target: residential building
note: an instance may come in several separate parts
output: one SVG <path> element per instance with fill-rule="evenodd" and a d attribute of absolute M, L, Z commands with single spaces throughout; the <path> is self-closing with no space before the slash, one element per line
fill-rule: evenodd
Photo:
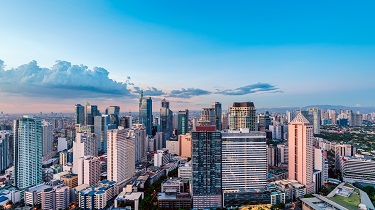
<path fill-rule="evenodd" d="M 179 145 L 179 141 L 176 139 L 171 139 L 166 141 L 166 147 L 164 147 L 168 149 L 170 154 L 172 155 L 176 155 L 174 154 L 178 155 L 180 154 L 179 149 L 180 148 Z"/>
<path fill-rule="evenodd" d="M 60 180 L 64 182 L 64 185 L 68 186 L 70 188 L 74 188 L 78 186 L 78 175 L 76 174 L 68 174 L 63 176 L 62 177 L 61 175 Z"/>
<path fill-rule="evenodd" d="M 77 160 L 78 162 L 81 157 L 88 156 L 94 156 L 94 157 L 98 156 L 97 136 L 93 133 L 86 133 L 80 132 L 82 133 L 77 133 L 76 136 L 75 140 L 73 142 L 73 171 L 71 172 L 78 174 L 78 165 Z"/>
<path fill-rule="evenodd" d="M 15 119 L 13 129 L 14 127 L 14 155 L 15 177 L 14 182 L 15 186 L 20 189 L 24 189 L 42 183 L 42 143 L 43 139 L 42 134 L 42 126 L 41 121 L 31 116 L 25 116 L 16 121 Z"/>
<path fill-rule="evenodd" d="M 10 154 L 9 155 L 11 149 L 12 150 L 14 149 L 9 147 L 11 146 L 10 144 L 12 139 L 10 138 L 10 134 L 11 135 L 9 131 L 0 131 L 0 170 L 1 172 L 6 170 L 6 169 L 10 167 L 11 163 Z"/>
<path fill-rule="evenodd" d="M 53 148 L 53 140 L 52 127 L 51 123 L 47 122 L 43 122 L 42 127 L 42 131 L 43 147 L 42 149 L 43 157 L 45 157 L 52 154 Z"/>
<path fill-rule="evenodd" d="M 114 190 L 116 182 L 112 182 L 107 180 L 104 180 L 99 183 L 95 185 L 88 187 L 84 189 L 79 192 L 78 199 L 79 207 L 84 210 L 95 209 L 102 210 L 107 209 L 108 202 L 112 199 L 113 199 L 115 195 L 115 191 Z"/>
<path fill-rule="evenodd" d="M 167 164 L 167 162 L 168 164 L 170 159 L 171 153 L 170 155 L 169 150 L 164 148 L 165 149 L 160 150 L 156 150 L 158 151 L 154 154 L 154 166 L 160 167 Z"/>
<path fill-rule="evenodd" d="M 131 178 L 135 173 L 135 138 L 129 135 L 128 131 L 124 129 L 117 129 L 108 131 L 107 167 L 107 179 L 111 181 L 115 181 L 117 183 L 121 183 L 126 180 Z"/>
<path fill-rule="evenodd" d="M 91 185 L 93 185 L 99 182 L 100 180 L 101 166 L 99 157 L 87 156 L 83 156 L 85 157 L 80 157 L 78 161 L 78 185 L 86 184 Z"/>

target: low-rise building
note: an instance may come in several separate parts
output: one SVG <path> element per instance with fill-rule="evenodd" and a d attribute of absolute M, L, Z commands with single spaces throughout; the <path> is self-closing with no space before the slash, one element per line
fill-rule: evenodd
<path fill-rule="evenodd" d="M 133 192 L 133 190 L 132 185 L 128 185 L 127 187 L 123 189 L 123 190 L 116 198 L 114 202 L 114 204 L 115 208 L 122 209 L 128 209 L 135 210 L 139 210 L 139 207 L 140 203 L 144 197 L 144 193 L 142 192 Z"/>
<path fill-rule="evenodd" d="M 112 182 L 107 180 L 103 180 L 96 185 L 92 186 L 80 191 L 78 196 L 79 200 L 79 207 L 85 210 L 92 209 L 96 209 L 100 210 L 105 209 L 108 204 L 108 201 L 112 199 L 115 195 L 114 190 L 116 182 Z"/>
<path fill-rule="evenodd" d="M 182 179 L 180 178 L 171 178 L 164 180 L 161 185 L 161 191 L 164 192 L 171 192 L 173 191 L 179 193 L 184 192 L 184 184 Z"/>
<path fill-rule="evenodd" d="M 177 210 L 180 209 L 191 209 L 192 207 L 192 199 L 189 193 L 166 192 L 165 192 L 161 192 L 157 194 L 158 206 L 161 209 Z"/>
<path fill-rule="evenodd" d="M 192 176 L 192 167 L 191 162 L 187 163 L 183 164 L 185 165 L 180 165 L 178 169 L 178 177 L 182 178 L 185 183 L 186 183 L 191 180 Z"/>

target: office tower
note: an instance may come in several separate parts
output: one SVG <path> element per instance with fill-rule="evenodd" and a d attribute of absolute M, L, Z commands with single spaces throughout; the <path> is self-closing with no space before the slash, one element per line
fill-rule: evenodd
<path fill-rule="evenodd" d="M 132 177 L 135 173 L 135 138 L 132 138 L 125 129 L 121 130 L 116 129 L 108 131 L 107 167 L 107 179 L 111 181 L 115 181 L 116 183 L 120 183 Z"/>
<path fill-rule="evenodd" d="M 300 112 L 291 122 L 288 127 L 288 150 L 289 154 L 288 169 L 289 180 L 295 180 L 302 184 L 306 186 L 307 192 L 308 194 L 314 192 L 313 175 L 313 127 L 305 117 Z"/>
<path fill-rule="evenodd" d="M 42 149 L 43 157 L 45 157 L 51 154 L 53 150 L 53 140 L 52 125 L 48 122 L 43 122 L 42 127 L 42 133 L 43 145 Z"/>
<path fill-rule="evenodd" d="M 169 101 L 168 101 L 165 99 L 163 99 L 161 103 L 160 116 L 160 132 L 163 132 L 164 136 L 165 134 L 165 139 L 170 139 L 168 138 L 172 135 L 173 129 L 173 112 L 170 110 L 169 105 Z M 165 145 L 162 146 L 165 147 Z"/>
<path fill-rule="evenodd" d="M 146 129 L 146 133 L 147 135 L 151 135 L 152 127 L 152 118 L 153 120 L 152 113 L 152 101 L 151 97 L 143 97 L 143 91 L 142 91 L 140 96 L 139 107 L 139 123 L 144 124 Z"/>
<path fill-rule="evenodd" d="M 75 107 L 75 123 L 78 124 L 84 125 L 85 121 L 85 110 L 84 106 L 83 106 L 80 104 L 76 104 Z"/>
<path fill-rule="evenodd" d="M 23 189 L 42 183 L 42 126 L 41 121 L 31 116 L 25 116 L 17 120 L 14 121 L 14 162 L 15 170 L 14 172 L 15 178 L 14 182 L 16 187 Z"/>
<path fill-rule="evenodd" d="M 86 156 L 98 156 L 97 136 L 93 133 L 77 133 L 76 136 L 75 140 L 73 142 L 73 168 L 72 172 L 76 174 L 78 173 L 78 164 L 79 158 Z"/>
<path fill-rule="evenodd" d="M 178 126 L 177 135 L 184 134 L 186 134 L 188 131 L 188 126 L 189 112 L 187 108 L 185 111 L 179 111 L 178 114 Z"/>
<path fill-rule="evenodd" d="M 94 125 L 94 117 L 99 115 L 99 111 L 97 107 L 97 105 L 91 105 L 87 102 L 86 101 L 85 112 L 85 125 Z"/>
<path fill-rule="evenodd" d="M 249 128 L 250 131 L 256 131 L 257 126 L 256 125 L 257 118 L 256 113 L 256 109 L 253 102 L 236 102 L 232 104 L 234 105 L 230 107 L 229 108 L 229 129 L 232 130 L 240 130 L 240 128 Z"/>
<path fill-rule="evenodd" d="M 201 127 L 197 126 L 197 132 L 192 132 L 192 168 L 193 172 L 192 186 L 193 208 L 221 208 L 222 204 L 222 182 L 221 180 L 222 176 L 221 172 L 222 168 L 222 147 L 221 132 L 216 132 L 215 126 L 209 126 Z"/>
<path fill-rule="evenodd" d="M 219 102 L 213 102 L 212 105 L 213 109 L 214 107 L 215 113 L 215 125 L 217 130 L 222 130 L 222 119 L 221 121 L 222 110 L 221 103 Z"/>
<path fill-rule="evenodd" d="M 0 131 L 0 170 L 1 172 L 6 170 L 11 164 L 10 155 L 9 156 L 10 150 L 10 132 L 6 131 Z"/>
<path fill-rule="evenodd" d="M 110 120 L 110 123 L 108 124 L 112 124 L 116 125 L 116 129 L 118 125 L 119 127 L 120 122 L 119 115 L 120 111 L 120 107 L 118 106 L 110 106 L 106 109 L 105 114 L 109 116 Z"/>
<path fill-rule="evenodd" d="M 98 151 L 102 152 L 106 152 L 107 148 L 107 133 L 109 128 L 114 128 L 118 126 L 111 124 L 110 123 L 110 119 L 109 115 L 104 115 L 100 116 L 95 116 L 94 119 L 94 133 L 96 134 L 98 143 Z"/>
<path fill-rule="evenodd" d="M 267 185 L 268 170 L 267 161 L 267 151 L 266 136 L 265 132 L 249 132 L 248 129 L 241 129 L 241 133 L 240 131 L 226 133 L 222 133 L 222 187 L 224 198 L 224 206 L 231 205 L 244 205 L 250 200 L 255 200 L 254 198 L 257 193 L 255 192 L 264 192 Z"/>
<path fill-rule="evenodd" d="M 99 157 L 87 156 L 83 156 L 85 157 L 80 157 L 78 160 L 78 185 L 86 184 L 90 186 L 95 184 L 99 182 L 100 180 L 101 166 Z"/>
<path fill-rule="evenodd" d="M 192 155 L 191 147 L 192 145 L 192 137 L 190 133 L 188 133 L 184 135 L 183 134 L 179 135 L 178 136 L 179 153 L 178 155 L 182 157 L 190 157 L 191 159 Z"/>

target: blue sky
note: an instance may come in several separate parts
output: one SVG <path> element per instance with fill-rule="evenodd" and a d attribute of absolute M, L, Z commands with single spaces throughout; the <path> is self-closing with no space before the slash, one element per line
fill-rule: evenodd
<path fill-rule="evenodd" d="M 123 110 L 137 109 L 136 96 L 141 88 L 155 98 L 155 110 L 159 109 L 159 99 L 165 97 L 169 99 L 173 110 L 188 108 L 194 109 L 209 106 L 212 101 L 221 101 L 225 108 L 235 101 L 253 101 L 257 107 L 302 106 L 316 104 L 331 104 L 371 106 L 375 105 L 374 93 L 375 89 L 375 22 L 375 1 L 312 1 L 240 1 L 230 4 L 226 1 L 142 1 L 102 1 L 1 1 L 0 6 L 0 59 L 6 64 L 0 72 L 0 97 L 0 111 L 17 112 L 13 104 L 25 107 L 21 110 L 40 111 L 41 106 L 51 105 L 42 109 L 48 111 L 70 111 L 75 103 L 82 103 L 87 99 L 104 107 L 108 105 L 120 105 Z M 32 61 L 37 62 L 17 68 Z M 127 76 L 131 78 L 126 85 Z"/>

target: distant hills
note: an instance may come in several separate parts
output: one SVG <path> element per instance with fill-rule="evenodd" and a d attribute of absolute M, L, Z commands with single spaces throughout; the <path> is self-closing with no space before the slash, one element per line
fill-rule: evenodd
<path fill-rule="evenodd" d="M 274 113 L 284 113 L 288 110 L 290 111 L 302 109 L 303 110 L 307 110 L 305 109 L 316 107 L 322 110 L 332 109 L 335 110 L 339 111 L 340 109 L 347 110 L 352 110 L 355 112 L 359 111 L 361 113 L 368 113 L 375 112 L 375 108 L 374 106 L 370 107 L 353 107 L 338 105 L 308 105 L 310 106 L 298 107 L 289 107 L 269 108 L 257 108 L 257 112 L 260 113 L 267 111 Z"/>

